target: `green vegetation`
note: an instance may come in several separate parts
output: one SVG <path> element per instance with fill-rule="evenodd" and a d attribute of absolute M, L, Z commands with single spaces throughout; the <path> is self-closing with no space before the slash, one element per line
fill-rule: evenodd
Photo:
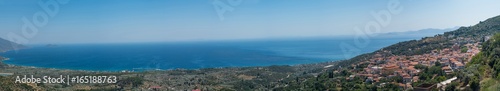
<path fill-rule="evenodd" d="M 468 50 L 469 49 L 465 46 L 462 46 L 461 49 L 461 53 L 466 53 Z"/>
<path fill-rule="evenodd" d="M 23 84 L 15 83 L 12 79 L 12 78 L 0 76 L 0 91 L 32 91 L 36 90 L 32 87 L 27 85 L 28 84 Z"/>
<path fill-rule="evenodd" d="M 143 84 L 144 80 L 144 78 L 140 77 L 128 77 L 130 78 L 126 78 L 122 80 L 120 80 L 116 83 L 120 85 L 118 86 L 126 87 L 130 86 L 135 87 L 137 87 Z"/>
<path fill-rule="evenodd" d="M 441 64 L 437 64 L 440 62 L 435 62 L 437 63 L 433 66 L 429 67 L 425 67 L 419 75 L 418 75 L 420 80 L 412 85 L 414 86 L 418 86 L 422 84 L 433 84 L 444 81 L 445 80 L 452 77 L 452 75 L 446 75 L 446 74 L 441 68 Z"/>
<path fill-rule="evenodd" d="M 500 77 L 500 40 L 500 32 L 499 34 L 495 34 L 490 40 L 488 40 L 482 44 L 482 51 L 472 58 L 471 63 L 467 64 L 466 69 L 470 71 L 467 72 L 472 76 L 476 76 L 480 78 L 481 79 L 474 79 L 471 84 L 471 89 L 474 85 L 474 88 L 478 88 L 476 86 L 479 81 L 474 81 L 477 80 L 481 80 L 480 82 L 480 86 L 479 86 L 481 90 L 485 90 L 498 89 L 500 85 L 499 83 Z"/>
<path fill-rule="evenodd" d="M 465 37 L 476 38 L 480 38 L 486 36 L 492 35 L 496 33 L 500 30 L 500 16 L 495 16 L 497 17 L 490 18 L 485 21 L 482 21 L 477 24 L 474 26 L 466 27 L 462 27 L 454 31 L 447 32 L 443 35 L 445 36 L 449 36 L 453 35 L 453 37 Z M 484 39 L 483 41 L 485 41 Z"/>

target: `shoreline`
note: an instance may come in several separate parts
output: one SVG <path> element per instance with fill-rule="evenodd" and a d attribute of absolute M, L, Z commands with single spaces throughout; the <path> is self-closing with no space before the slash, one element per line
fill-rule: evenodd
<path fill-rule="evenodd" d="M 74 71 L 89 72 L 96 72 L 101 73 L 99 72 L 106 73 L 137 73 L 155 71 L 177 71 L 181 70 L 188 71 L 205 70 L 210 69 L 232 69 L 251 68 L 264 68 L 274 66 L 286 66 L 295 67 L 306 66 L 317 65 L 321 65 L 323 64 L 324 66 L 333 65 L 333 64 L 346 60 L 340 60 L 328 61 L 313 63 L 307 63 L 291 65 L 276 65 L 258 66 L 240 66 L 222 67 L 213 67 L 203 68 L 189 69 L 183 68 L 165 69 L 155 69 L 139 71 L 129 70 L 112 70 L 114 71 L 108 70 L 88 70 L 76 69 L 58 68 L 45 67 L 29 66 L 18 65 L 14 64 L 10 64 L 2 62 L 7 60 L 0 60 L 0 63 L 7 65 L 9 67 L 14 67 L 29 68 L 45 70 L 47 69 L 52 70 Z"/>
<path fill-rule="evenodd" d="M 140 69 L 138 70 L 140 71 L 127 69 L 123 70 L 90 70 L 80 69 L 62 68 L 46 67 L 30 66 L 14 64 L 11 64 L 3 62 L 4 61 L 10 60 L 10 58 L 5 57 L 4 56 L 2 60 L 0 60 L 0 63 L 7 65 L 9 67 L 21 67 L 26 68 L 45 69 L 63 70 L 74 71 L 94 72 L 111 72 L 122 73 L 139 72 L 158 71 L 166 71 L 185 70 L 196 70 L 215 69 L 229 69 L 248 68 L 261 68 L 273 66 L 289 66 L 293 67 L 306 66 L 313 65 L 328 64 L 335 63 L 343 61 L 345 61 L 345 59 L 341 60 L 336 60 L 324 61 L 308 63 L 288 64 L 275 64 L 259 66 L 231 66 L 219 67 L 215 67 L 195 68 L 176 68 L 168 69 L 148 68 L 131 68 L 134 69 Z M 148 69 L 146 70 L 141 70 L 143 69 Z"/>
<path fill-rule="evenodd" d="M 360 62 L 364 58 L 380 51 L 380 49 L 356 55 L 351 58 L 347 59 L 332 60 L 317 62 L 281 65 L 253 66 L 218 67 L 191 69 L 183 69 L 181 68 L 162 70 L 126 71 L 128 70 L 106 71 L 82 70 L 37 67 L 33 66 L 26 66 L 7 64 L 9 66 L 2 69 L 1 72 L 10 72 L 15 74 L 12 76 L 31 75 L 35 74 L 35 77 L 46 76 L 70 75 L 73 76 L 92 75 L 111 76 L 119 77 L 120 83 L 97 86 L 90 84 L 72 84 L 75 85 L 64 89 L 80 90 L 85 86 L 94 89 L 104 89 L 108 88 L 136 90 L 145 89 L 156 86 L 172 90 L 189 90 L 200 87 L 208 89 L 221 90 L 219 89 L 235 88 L 232 86 L 239 86 L 248 85 L 247 82 L 256 83 L 256 84 L 264 80 L 265 83 L 274 84 L 279 84 L 274 87 L 270 88 L 261 85 L 256 88 L 263 88 L 274 89 L 289 85 L 281 82 L 304 82 L 313 77 L 319 77 L 323 75 L 322 73 L 326 71 L 331 71 L 337 69 L 344 69 L 341 67 L 348 67 L 347 65 Z M 143 84 L 136 86 L 132 86 L 132 84 L 126 83 L 132 80 L 137 80 Z M 43 87 L 40 89 L 51 89 L 51 87 Z M 60 87 L 63 85 L 57 84 L 52 84 L 50 85 L 56 85 Z M 195 83 L 198 85 L 190 85 Z M 122 88 L 115 88 L 117 87 L 124 87 Z M 163 85 L 165 84 L 171 84 L 169 85 Z"/>
<path fill-rule="evenodd" d="M 70 62 L 60 61 L 58 62 L 62 64 L 57 64 L 57 60 L 51 63 L 43 64 L 36 64 L 24 65 L 20 63 L 33 62 L 42 62 L 45 60 L 50 61 L 52 60 L 42 59 L 43 60 L 37 59 L 32 59 L 37 61 L 30 61 L 31 59 L 26 59 L 18 60 L 27 57 L 17 56 L 12 56 L 13 60 L 3 63 L 11 65 L 41 68 L 51 68 L 67 70 L 75 70 L 98 71 L 110 72 L 133 71 L 142 71 L 163 70 L 161 71 L 168 70 L 175 70 L 179 69 L 186 70 L 214 69 L 229 68 L 235 68 L 258 67 L 266 67 L 276 65 L 298 66 L 303 65 L 311 65 L 328 63 L 333 62 L 338 62 L 351 59 L 357 56 L 365 54 L 374 52 L 381 49 L 380 48 L 375 48 L 371 51 L 361 52 L 362 54 L 355 55 L 349 58 L 342 57 L 343 53 L 339 52 L 331 52 L 339 55 L 332 55 L 333 57 L 326 58 L 317 60 L 315 59 L 307 59 L 306 61 L 302 61 L 298 59 L 296 61 L 292 60 L 287 60 L 276 62 L 265 62 L 259 63 L 259 61 L 255 62 L 248 61 L 244 63 L 251 63 L 249 64 L 240 64 L 237 62 L 233 63 L 229 61 L 220 61 L 224 64 L 217 64 L 214 60 L 213 64 L 216 65 L 209 68 L 210 64 L 207 60 L 207 65 L 203 64 L 199 64 L 189 63 L 189 58 L 185 65 L 181 64 L 180 65 L 169 63 L 170 61 L 163 62 L 161 67 L 157 69 L 154 65 L 152 66 L 149 64 L 133 64 L 135 60 L 131 60 L 130 63 L 125 63 L 131 65 L 112 64 L 106 63 L 108 64 L 102 64 L 100 69 L 98 66 L 94 67 L 86 67 L 75 64 L 72 67 L 64 66 L 65 64 Z M 89 61 L 88 64 L 95 64 L 99 61 Z M 382 45 L 388 45 L 390 44 L 382 44 L 381 43 L 381 48 L 387 47 Z M 77 61 L 73 61 L 70 63 L 80 63 Z M 236 65 L 226 65 L 226 63 L 234 64 Z M 408 41 L 406 40 L 397 41 L 395 43 L 403 41 Z M 90 55 L 82 55 L 82 57 L 88 56 Z M 104 62 L 107 60 L 101 60 Z M 202 67 L 206 65 L 208 67 Z M 151 66 L 153 68 L 147 68 Z M 78 61 L 83 61 L 82 59 Z M 168 63 L 164 65 L 163 63 Z M 111 60 L 112 62 L 116 61 Z M 10 50 L 11 52 L 14 50 Z M 242 56 L 245 57 L 247 56 Z"/>
<path fill-rule="evenodd" d="M 222 88 L 233 88 L 230 86 L 237 84 L 241 81 L 252 81 L 265 79 L 270 83 L 276 83 L 282 80 L 288 80 L 300 77 L 307 77 L 319 75 L 324 66 L 331 65 L 336 65 L 337 62 L 341 62 L 341 60 L 336 61 L 329 61 L 317 63 L 290 65 L 257 66 L 245 67 L 225 67 L 213 68 L 191 69 L 182 69 L 160 70 L 150 70 L 138 72 L 103 71 L 76 70 L 51 68 L 41 68 L 30 66 L 22 66 L 7 64 L 10 66 L 8 67 L 1 68 L 0 72 L 13 73 L 10 77 L 21 76 L 25 75 L 37 77 L 50 76 L 58 76 L 62 75 L 67 76 L 117 76 L 119 81 L 118 84 L 108 84 L 97 86 L 90 84 L 74 84 L 66 88 L 52 88 L 59 86 L 65 86 L 62 84 L 49 84 L 54 86 L 45 87 L 33 86 L 35 88 L 40 90 L 55 89 L 59 90 L 64 89 L 79 90 L 86 89 L 80 87 L 88 87 L 94 89 L 105 89 L 109 88 L 118 89 L 117 86 L 124 87 L 120 89 L 138 90 L 143 89 L 147 89 L 152 86 L 158 86 L 162 88 L 173 90 L 191 90 L 194 88 L 203 87 L 206 89 L 220 90 Z M 131 85 L 128 81 L 133 79 L 136 79 L 143 83 L 137 87 Z M 198 81 L 204 82 L 197 85 L 187 85 L 186 82 L 191 83 L 195 83 Z M 178 84 L 176 85 L 161 85 L 166 83 L 171 84 Z M 159 79 L 164 79 L 160 81 L 156 81 Z M 207 85 L 205 82 L 211 83 Z M 306 72 L 308 74 L 302 74 Z"/>

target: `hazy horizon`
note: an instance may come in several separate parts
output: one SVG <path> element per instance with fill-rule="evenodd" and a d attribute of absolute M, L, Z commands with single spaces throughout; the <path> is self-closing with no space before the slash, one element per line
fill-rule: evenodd
<path fill-rule="evenodd" d="M 56 2 L 49 2 L 53 0 L 31 0 L 27 1 L 13 0 L 0 0 L 0 20 L 0 37 L 11 41 L 8 34 L 14 34 L 26 38 L 27 44 L 106 43 L 156 42 L 183 41 L 243 40 L 248 39 L 291 38 L 357 35 L 353 28 L 357 27 L 363 29 L 369 22 L 378 20 L 371 13 L 387 10 L 388 6 L 397 2 L 401 11 L 396 14 L 391 14 L 391 18 L 387 26 L 381 27 L 380 33 L 412 31 L 430 28 L 444 29 L 459 26 L 470 26 L 488 18 L 500 15 L 499 5 L 500 1 L 490 0 L 479 0 L 475 1 L 465 0 L 444 0 L 440 1 L 428 0 L 394 0 L 372 1 L 355 0 L 343 1 L 319 0 L 315 1 L 289 0 L 285 1 L 275 0 L 242 0 L 242 2 L 228 2 L 224 0 L 152 0 L 148 1 L 130 0 L 70 0 L 66 3 Z M 24 18 L 30 21 L 40 12 L 47 14 L 43 4 L 57 4 L 58 7 L 52 7 L 48 9 L 57 9 L 56 13 L 48 14 L 47 21 L 35 24 L 38 32 L 31 36 L 23 35 Z M 221 14 L 214 6 L 222 5 L 226 5 L 226 9 L 234 9 Z M 37 17 L 41 22 L 43 18 Z"/>

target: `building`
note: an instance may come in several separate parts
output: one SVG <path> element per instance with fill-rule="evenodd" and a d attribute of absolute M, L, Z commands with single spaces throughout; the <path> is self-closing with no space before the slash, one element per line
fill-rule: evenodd
<path fill-rule="evenodd" d="M 413 79 L 411 76 L 406 75 L 406 76 L 403 77 L 403 83 L 411 83 Z"/>
<path fill-rule="evenodd" d="M 451 78 L 437 84 L 437 88 L 441 88 L 441 90 L 445 90 L 446 85 L 451 83 L 453 81 L 457 80 L 457 77 L 452 77 L 454 78 Z"/>
<path fill-rule="evenodd" d="M 447 74 L 449 74 L 453 72 L 453 70 L 448 66 L 444 66 L 446 67 L 442 67 L 442 70 Z"/>
<path fill-rule="evenodd" d="M 453 63 L 452 67 L 454 68 L 452 69 L 461 69 L 465 68 L 464 64 L 463 64 L 459 62 L 455 62 L 457 63 Z"/>

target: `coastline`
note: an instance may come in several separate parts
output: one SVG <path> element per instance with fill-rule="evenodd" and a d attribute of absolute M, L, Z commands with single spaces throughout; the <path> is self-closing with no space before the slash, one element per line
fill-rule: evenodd
<path fill-rule="evenodd" d="M 367 56 L 371 56 L 381 50 L 376 50 L 358 55 L 346 60 L 333 60 L 321 62 L 308 63 L 292 65 L 281 65 L 259 66 L 235 67 L 218 67 L 210 68 L 188 69 L 149 70 L 137 72 L 131 71 L 103 71 L 81 70 L 64 69 L 54 68 L 43 68 L 31 66 L 10 65 L 6 68 L 3 68 L 0 72 L 13 73 L 12 77 L 26 75 L 35 75 L 35 77 L 45 76 L 74 75 L 72 76 L 93 75 L 111 75 L 119 77 L 121 81 L 136 77 L 136 79 L 140 79 L 145 84 L 140 86 L 142 87 L 125 86 L 125 89 L 135 90 L 146 89 L 152 86 L 159 86 L 162 88 L 169 88 L 167 89 L 175 88 L 175 90 L 188 90 L 199 87 L 196 85 L 189 85 L 191 82 L 201 84 L 199 85 L 208 89 L 220 90 L 221 88 L 233 88 L 230 86 L 243 86 L 243 81 L 259 81 L 263 80 L 267 83 L 272 84 L 278 84 L 282 86 L 287 85 L 284 83 L 278 83 L 282 81 L 304 81 L 308 78 L 317 77 L 322 75 L 321 73 L 328 70 L 336 69 L 342 67 L 348 67 L 347 65 L 358 62 Z M 107 87 L 121 87 L 122 84 L 108 84 L 97 87 L 93 87 L 89 84 L 76 84 L 76 86 L 71 86 L 71 90 L 82 90 L 77 87 L 88 86 L 93 88 L 104 89 Z M 208 82 L 214 84 L 202 84 L 203 82 Z M 172 85 L 161 85 L 169 82 Z M 197 82 L 196 78 L 202 81 L 201 82 Z M 156 81 L 159 79 L 164 79 L 161 81 Z M 181 84 L 176 86 L 175 84 Z"/>
<path fill-rule="evenodd" d="M 284 66 L 299 67 L 304 66 L 317 65 L 333 63 L 334 63 L 346 60 L 345 59 L 333 60 L 328 60 L 313 62 L 294 63 L 284 64 L 271 64 L 259 65 L 255 65 L 243 66 L 245 65 L 238 66 L 234 65 L 232 66 L 212 67 L 191 68 L 171 68 L 167 69 L 153 68 L 140 68 L 120 69 L 88 69 L 68 68 L 48 67 L 37 66 L 31 65 L 27 65 L 17 64 L 10 62 L 6 62 L 4 61 L 11 60 L 11 58 L 6 58 L 5 56 L 5 60 L 0 61 L 0 62 L 11 67 L 18 67 L 29 68 L 48 69 L 68 70 L 80 71 L 93 72 L 118 72 L 116 73 L 125 72 L 138 72 L 157 71 L 163 71 L 182 70 L 195 70 L 214 69 L 228 69 L 247 68 L 259 68 L 273 66 Z"/>
<path fill-rule="evenodd" d="M 13 73 L 10 77 L 29 75 L 27 76 L 34 75 L 34 77 L 67 75 L 72 76 L 83 76 L 87 75 L 102 76 L 117 76 L 120 83 L 116 84 L 106 84 L 95 87 L 91 84 L 73 84 L 68 88 L 56 88 L 59 89 L 82 90 L 83 88 L 78 87 L 88 87 L 91 89 L 105 89 L 108 87 L 123 87 L 130 90 L 136 90 L 147 89 L 151 86 L 159 86 L 162 88 L 181 90 L 191 90 L 200 86 L 204 87 L 206 89 L 210 89 L 215 90 L 223 88 L 232 88 L 227 86 L 231 86 L 243 80 L 240 79 L 246 79 L 243 81 L 250 81 L 262 79 L 266 79 L 267 82 L 272 83 L 282 80 L 289 80 L 293 78 L 300 77 L 317 76 L 323 67 L 335 64 L 343 60 L 336 61 L 331 61 L 316 63 L 289 65 L 256 66 L 246 67 L 222 67 L 212 68 L 190 69 L 180 69 L 158 70 L 150 70 L 138 72 L 122 71 L 102 71 L 80 70 L 49 68 L 42 68 L 30 66 L 9 65 L 9 67 L 1 68 L 0 72 L 9 73 Z M 144 84 L 138 87 L 130 86 L 131 83 L 122 83 L 133 77 L 139 77 Z M 198 79 L 203 82 L 207 82 L 212 84 L 186 85 L 185 82 L 191 83 L 199 80 L 191 80 L 194 79 Z M 43 87 L 31 86 L 38 90 L 47 90 L 51 88 Z M 166 83 L 173 84 L 185 84 L 183 85 L 161 85 Z M 62 85 L 60 84 L 51 84 L 54 85 Z M 160 81 L 156 80 L 164 79 Z"/>
<path fill-rule="evenodd" d="M 292 64 L 280 65 L 276 65 L 256 66 L 238 66 L 218 67 L 214 67 L 200 68 L 196 68 L 190 69 L 184 68 L 164 69 L 153 69 L 139 71 L 131 70 L 91 70 L 75 69 L 55 68 L 47 67 L 27 66 L 22 65 L 10 64 L 1 61 L 4 61 L 11 60 L 7 58 L 6 60 L 0 60 L 0 63 L 7 65 L 8 67 L 23 68 L 30 68 L 44 70 L 48 69 L 53 70 L 59 70 L 74 71 L 93 72 L 113 73 L 137 73 L 155 71 L 169 71 L 184 70 L 191 71 L 198 70 L 217 69 L 232 69 L 251 68 L 263 68 L 273 66 L 285 66 L 296 67 L 315 66 L 320 66 L 322 67 L 327 66 L 335 64 L 346 60 L 337 60 L 320 62 L 310 63 Z"/>
<path fill-rule="evenodd" d="M 114 71 L 79 70 L 55 68 L 50 68 L 9 64 L 8 68 L 3 68 L 0 72 L 14 73 L 11 77 L 27 75 L 34 75 L 35 77 L 46 76 L 72 75 L 72 76 L 95 75 L 111 75 L 119 77 L 121 81 L 125 80 L 126 83 L 127 78 L 136 77 L 142 79 L 144 84 L 140 87 L 128 86 L 124 86 L 125 89 L 134 90 L 146 89 L 152 86 L 159 86 L 162 88 L 167 88 L 173 90 L 190 90 L 194 88 L 204 87 L 206 89 L 219 90 L 223 88 L 234 88 L 231 86 L 244 86 L 242 82 L 255 82 L 264 81 L 266 82 L 261 84 L 279 84 L 275 86 L 284 86 L 288 84 L 279 82 L 286 81 L 305 81 L 305 79 L 322 75 L 321 73 L 327 70 L 337 69 L 341 67 L 347 67 L 353 59 L 361 58 L 379 51 L 379 49 L 357 55 L 349 59 L 331 60 L 326 60 L 321 62 L 317 62 L 281 65 L 253 66 L 244 66 L 222 67 L 199 68 L 195 69 L 185 69 L 181 68 L 161 70 L 154 69 L 141 71 L 120 70 Z M 82 89 L 77 87 L 87 86 L 91 86 L 88 88 L 103 89 L 107 87 L 119 87 L 125 83 L 118 84 L 108 84 L 96 87 L 89 84 L 76 84 L 76 86 L 70 86 L 71 90 L 80 90 Z M 188 85 L 191 83 L 197 83 L 200 85 Z M 198 82 L 192 79 L 198 79 L 202 82 Z M 257 88 L 265 88 L 265 86 L 261 86 Z M 212 84 L 203 84 L 207 82 Z M 166 83 L 171 85 L 162 85 Z M 159 79 L 163 79 L 160 81 L 156 81 Z"/>
<path fill-rule="evenodd" d="M 81 51 L 75 48 L 83 46 L 77 45 L 68 45 L 52 48 L 34 47 L 27 49 L 22 49 L 22 51 L 27 51 L 15 54 L 11 51 L 4 56 L 10 56 L 12 61 L 8 61 L 4 63 L 20 66 L 32 66 L 44 68 L 57 68 L 77 70 L 106 71 L 131 71 L 136 68 L 140 70 L 148 69 L 146 70 L 164 70 L 187 69 L 195 70 L 207 68 L 219 68 L 234 67 L 238 68 L 245 67 L 260 67 L 276 65 L 288 65 L 290 66 L 308 64 L 319 64 L 326 62 L 346 60 L 346 58 L 353 58 L 358 55 L 351 54 L 348 57 L 340 51 L 340 47 L 333 46 L 338 44 L 339 41 L 352 41 L 348 39 L 336 40 L 330 40 L 324 39 L 306 40 L 315 44 L 326 44 L 321 46 L 316 46 L 316 45 L 303 48 L 300 46 L 297 47 L 303 49 L 292 50 L 288 50 L 288 48 L 296 48 L 293 46 L 284 46 L 283 44 L 284 49 L 265 49 L 266 47 L 259 47 L 235 46 L 238 45 L 245 45 L 249 43 L 238 43 L 230 45 L 218 46 L 214 48 L 229 47 L 221 50 L 224 51 L 228 51 L 236 54 L 229 56 L 225 56 L 215 53 L 225 53 L 220 51 L 216 51 L 212 52 L 213 49 L 208 50 L 207 48 L 212 48 L 215 43 L 192 44 L 185 44 L 189 47 L 162 43 L 161 45 L 174 46 L 170 48 L 161 50 L 170 50 L 177 51 L 181 48 L 199 48 L 204 51 L 197 51 L 190 53 L 154 52 L 156 51 L 151 52 L 148 50 L 142 50 L 137 51 L 149 55 L 160 55 L 169 54 L 166 56 L 136 56 L 124 53 L 116 55 L 122 55 L 127 58 L 122 58 L 110 56 L 100 56 L 88 55 L 86 54 L 102 52 L 105 54 L 112 54 L 111 52 L 101 51 L 88 51 L 80 53 L 66 53 L 71 55 L 64 56 L 67 58 L 52 56 L 55 55 L 66 55 L 57 48 L 65 48 L 65 50 L 74 51 Z M 375 43 L 373 48 L 367 48 L 367 50 L 359 53 L 368 53 L 373 52 L 389 45 L 403 41 L 407 41 L 412 38 L 407 38 L 403 39 L 388 39 L 391 41 L 380 40 L 372 41 Z M 108 49 L 110 45 L 104 44 L 100 44 L 98 45 L 91 45 L 87 49 L 98 48 Z M 132 45 L 133 48 L 138 48 L 154 46 L 158 46 L 159 45 L 141 44 Z M 283 45 L 267 44 L 258 40 L 259 45 L 273 45 L 269 48 L 280 47 Z M 38 55 L 41 54 L 45 55 L 46 52 L 39 52 L 48 50 L 52 54 L 45 56 L 31 56 L 26 54 Z M 185 57 L 180 57 L 183 59 L 177 59 L 171 58 L 177 55 L 188 55 Z M 297 55 L 304 50 L 307 52 L 313 52 L 310 54 Z M 36 48 L 44 49 L 42 50 L 36 49 L 36 52 L 27 52 Z M 328 50 L 334 51 L 336 52 L 320 53 Z M 130 48 L 130 46 L 125 46 L 117 49 Z M 283 43 L 277 43 L 282 44 L 290 42 L 291 41 L 283 41 Z M 306 45 L 302 43 L 292 43 L 295 44 Z M 203 56 L 199 57 L 201 54 L 210 54 Z M 279 53 L 282 52 L 286 52 L 291 51 L 291 53 Z M 314 49 L 315 51 L 306 50 L 306 49 Z M 321 56 L 311 56 L 316 54 Z M 66 63 L 71 63 L 69 67 Z M 230 44 L 234 42 L 226 42 Z M 182 61 L 174 61 L 176 60 L 184 60 Z M 325 49 L 323 50 L 316 50 L 317 49 Z M 205 57 L 207 56 L 214 56 L 212 57 Z M 329 55 L 327 59 L 326 55 Z"/>

